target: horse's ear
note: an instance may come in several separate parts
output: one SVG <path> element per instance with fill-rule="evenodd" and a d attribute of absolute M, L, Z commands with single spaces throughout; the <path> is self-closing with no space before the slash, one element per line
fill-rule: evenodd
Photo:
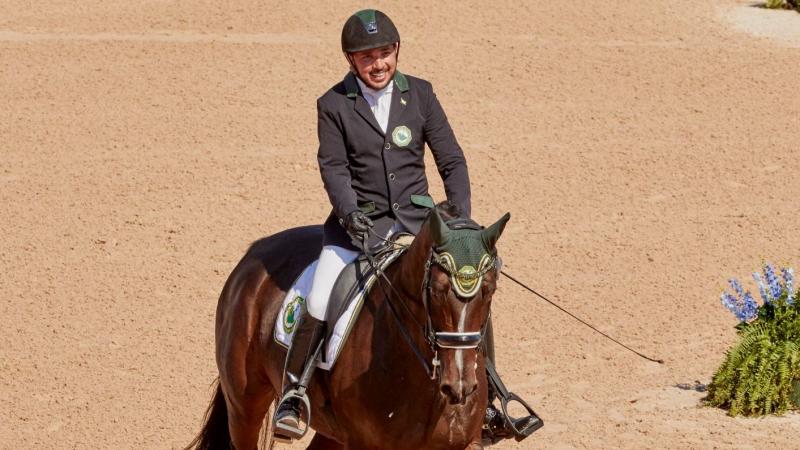
<path fill-rule="evenodd" d="M 434 240 L 435 244 L 440 245 L 444 244 L 447 239 L 449 230 L 448 226 L 444 222 L 436 208 L 433 208 L 431 215 L 430 223 L 432 235 Z"/>
<path fill-rule="evenodd" d="M 495 223 L 482 231 L 482 238 L 485 244 L 487 249 L 494 249 L 496 243 L 503 231 L 507 223 L 510 218 L 510 213 L 506 213 L 503 217 Z"/>

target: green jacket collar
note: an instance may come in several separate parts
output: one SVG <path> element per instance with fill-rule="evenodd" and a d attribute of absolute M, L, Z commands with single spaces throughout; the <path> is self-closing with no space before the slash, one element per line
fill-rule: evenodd
<path fill-rule="evenodd" d="M 344 82 L 347 98 L 354 98 L 358 95 L 359 87 L 354 74 L 351 72 L 345 77 Z M 401 92 L 405 92 L 409 90 L 408 80 L 404 74 L 396 70 L 393 79 L 394 84 L 399 88 Z"/>
<path fill-rule="evenodd" d="M 397 87 L 403 92 L 407 92 L 409 89 L 408 81 L 405 75 L 399 71 L 395 71 L 394 80 Z"/>

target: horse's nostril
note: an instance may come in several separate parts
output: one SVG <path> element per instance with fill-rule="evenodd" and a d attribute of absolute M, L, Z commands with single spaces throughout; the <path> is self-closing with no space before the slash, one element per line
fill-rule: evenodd
<path fill-rule="evenodd" d="M 460 384 L 461 389 L 457 390 L 450 384 L 443 384 L 440 389 L 443 395 L 447 397 L 451 404 L 462 404 L 473 394 L 477 391 L 478 385 L 477 383 L 470 383 L 468 384 Z"/>
<path fill-rule="evenodd" d="M 451 403 L 458 403 L 460 399 L 461 395 L 454 390 L 453 386 L 448 384 L 444 384 L 441 388 L 442 393 L 449 399 Z"/>

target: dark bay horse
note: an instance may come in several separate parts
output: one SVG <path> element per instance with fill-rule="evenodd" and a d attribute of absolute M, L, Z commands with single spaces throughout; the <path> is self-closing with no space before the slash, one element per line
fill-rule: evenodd
<path fill-rule="evenodd" d="M 354 327 L 331 372 L 317 370 L 309 388 L 315 435 L 307 449 L 320 450 L 454 450 L 481 449 L 481 431 L 487 400 L 487 383 L 484 358 L 479 344 L 469 350 L 433 346 L 423 324 L 444 335 L 485 330 L 497 277 L 494 259 L 477 280 L 480 284 L 467 299 L 455 295 L 451 271 L 432 256 L 435 247 L 447 239 L 448 228 L 443 221 L 454 219 L 442 204 L 430 215 L 404 254 L 386 270 L 382 288 L 372 287 Z M 190 448 L 255 450 L 264 417 L 281 387 L 286 350 L 272 339 L 275 322 L 284 296 L 299 273 L 321 253 L 322 227 L 313 226 L 287 230 L 254 243 L 230 275 L 220 296 L 216 319 L 216 358 L 219 371 L 219 384 L 206 416 L 204 427 Z M 509 215 L 479 233 L 491 254 Z"/>

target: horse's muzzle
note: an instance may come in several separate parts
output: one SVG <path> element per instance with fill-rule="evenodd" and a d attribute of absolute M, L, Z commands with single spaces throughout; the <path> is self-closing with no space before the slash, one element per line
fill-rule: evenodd
<path fill-rule="evenodd" d="M 465 380 L 459 383 L 451 384 L 453 383 L 445 383 L 441 385 L 441 392 L 447 399 L 450 404 L 465 404 L 467 399 L 477 390 L 478 386 L 477 379 L 476 381 L 473 376 L 473 381 L 468 382 Z"/>

